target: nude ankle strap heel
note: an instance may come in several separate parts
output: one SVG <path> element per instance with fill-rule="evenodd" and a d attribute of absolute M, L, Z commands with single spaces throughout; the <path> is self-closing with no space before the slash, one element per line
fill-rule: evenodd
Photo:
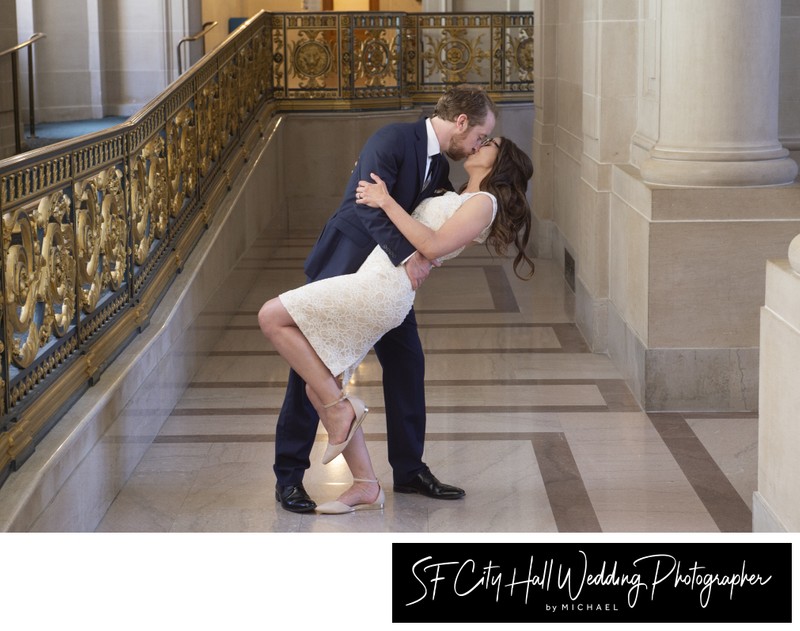
<path fill-rule="evenodd" d="M 316 512 L 322 514 L 346 514 L 358 511 L 369 510 L 383 510 L 385 503 L 385 495 L 383 489 L 378 480 L 354 478 L 354 482 L 371 482 L 379 484 L 379 492 L 375 501 L 371 503 L 358 504 L 351 506 L 338 500 L 332 501 L 316 506 Z"/>
<path fill-rule="evenodd" d="M 350 395 L 343 391 L 341 397 L 335 401 L 331 403 L 323 405 L 324 408 L 329 408 L 343 401 L 347 400 L 351 405 L 355 413 L 355 417 L 352 422 L 346 438 L 344 442 L 334 445 L 329 442 L 323 455 L 322 464 L 327 464 L 344 451 L 356 432 L 363 422 L 369 410 L 361 399 Z"/>
<path fill-rule="evenodd" d="M 347 393 L 343 390 L 342 390 L 339 398 L 332 402 L 327 404 L 323 404 L 323 408 L 326 409 L 330 408 L 345 400 L 347 397 Z"/>

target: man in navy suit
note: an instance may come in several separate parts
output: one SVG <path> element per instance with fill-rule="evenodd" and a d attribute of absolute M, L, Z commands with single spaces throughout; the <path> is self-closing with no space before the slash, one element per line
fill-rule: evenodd
<path fill-rule="evenodd" d="M 376 173 L 384 180 L 392 197 L 409 212 L 438 189 L 453 190 L 449 178 L 449 165 L 442 153 L 454 160 L 462 160 L 477 150 L 494 129 L 497 108 L 480 86 L 461 85 L 451 88 L 440 98 L 431 117 L 412 123 L 394 123 L 381 128 L 367 140 L 351 175 L 340 206 L 328 221 L 305 263 L 305 272 L 309 281 L 355 272 L 378 243 L 395 265 L 403 265 L 415 290 L 427 278 L 432 266 L 401 234 L 385 214 L 356 203 L 356 188 L 359 180 L 370 180 L 370 173 Z M 464 490 L 439 482 L 422 459 L 425 436 L 424 358 L 413 308 L 403 323 L 383 337 L 373 348 L 382 367 L 387 427 L 388 460 L 393 470 L 395 492 L 420 494 L 439 499 L 457 499 L 464 496 Z M 294 371 L 290 371 L 289 381 L 276 429 L 276 498 L 287 511 L 311 512 L 317 506 L 304 489 L 302 482 L 317 429 L 318 416 L 306 396 L 304 383 Z"/>

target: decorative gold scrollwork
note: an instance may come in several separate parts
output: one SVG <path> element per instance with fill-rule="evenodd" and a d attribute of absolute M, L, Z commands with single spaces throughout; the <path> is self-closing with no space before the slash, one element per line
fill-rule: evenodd
<path fill-rule="evenodd" d="M 249 113 L 253 111 L 256 99 L 258 98 L 257 77 L 255 70 L 256 60 L 256 54 L 254 50 L 255 41 L 252 41 L 239 52 L 239 63 L 241 80 L 238 92 L 239 94 L 239 109 L 238 113 L 240 122 L 245 121 Z"/>
<path fill-rule="evenodd" d="M 471 80 L 470 73 L 482 77 L 484 72 L 483 61 L 491 58 L 491 52 L 482 48 L 481 43 L 483 34 L 479 33 L 471 39 L 469 29 L 456 27 L 443 28 L 441 39 L 436 39 L 430 35 L 426 36 L 428 41 L 423 58 L 427 63 L 427 78 L 439 73 L 445 83 L 458 83 Z"/>
<path fill-rule="evenodd" d="M 365 32 L 365 38 L 355 41 L 355 81 L 362 81 L 367 87 L 378 87 L 383 86 L 396 77 L 398 62 L 398 47 L 389 39 L 386 29 L 370 29 Z"/>
<path fill-rule="evenodd" d="M 325 38 L 326 31 L 314 30 L 300 30 L 297 35 L 307 38 L 291 42 L 289 54 L 291 61 L 292 76 L 301 78 L 299 86 L 302 89 L 320 88 L 326 85 L 325 78 L 332 69 L 334 56 L 330 43 Z M 306 79 L 306 83 L 301 82 Z"/>
<path fill-rule="evenodd" d="M 272 32 L 272 41 L 271 45 L 274 52 L 272 53 L 273 75 L 273 86 L 277 93 L 283 94 L 286 87 L 284 69 L 284 63 L 286 59 L 284 52 L 285 48 L 285 42 L 282 25 L 282 17 L 277 15 L 272 19 L 274 20 Z"/>
<path fill-rule="evenodd" d="M 42 249 L 45 274 L 43 281 L 46 285 L 44 294 L 53 316 L 52 331 L 56 337 L 63 337 L 73 322 L 76 308 L 75 303 L 76 262 L 74 255 L 74 232 L 71 224 L 63 223 L 58 211 L 51 214 L 55 221 L 48 222 L 44 235 Z M 57 196 L 59 200 L 58 207 L 63 211 L 68 208 L 67 197 Z"/>
<path fill-rule="evenodd" d="M 7 248 L 5 274 L 7 318 L 14 332 L 24 335 L 14 337 L 12 350 L 12 359 L 17 366 L 26 367 L 31 364 L 39 350 L 39 331 L 34 314 L 35 307 L 38 301 L 38 288 L 41 276 L 40 245 L 36 237 L 35 225 L 28 214 L 23 211 L 18 211 L 9 216 L 7 224 L 4 218 L 4 228 L 19 235 L 19 242 Z"/>
<path fill-rule="evenodd" d="M 515 59 L 522 73 L 530 74 L 534 71 L 533 60 L 533 39 L 529 37 L 528 38 L 520 39 L 517 44 L 515 54 Z"/>
<path fill-rule="evenodd" d="M 212 80 L 207 83 L 197 92 L 194 111 L 197 121 L 197 139 L 198 147 L 197 152 L 200 174 L 207 175 L 213 163 L 218 159 L 221 148 L 220 140 L 219 87 L 216 81 Z M 183 146 L 180 153 L 184 152 Z"/>
<path fill-rule="evenodd" d="M 534 79 L 534 41 L 532 35 L 532 29 L 519 29 L 518 37 L 509 34 L 510 45 L 509 58 L 510 71 L 516 69 L 519 81 L 531 83 Z"/>
<path fill-rule="evenodd" d="M 221 123 L 219 127 L 219 139 L 220 147 L 226 147 L 231 136 L 238 134 L 240 119 L 239 104 L 239 98 L 242 88 L 238 83 L 240 72 L 234 63 L 230 62 L 220 71 L 220 111 Z"/>
<path fill-rule="evenodd" d="M 3 241 L 5 254 L 5 300 L 4 311 L 12 337 L 8 340 L 12 362 L 18 368 L 26 368 L 32 364 L 40 351 L 53 337 L 63 337 L 73 323 L 75 312 L 75 279 L 76 273 L 73 230 L 69 220 L 69 198 L 60 191 L 40 200 L 36 206 L 19 209 L 3 216 Z"/>
<path fill-rule="evenodd" d="M 76 212 L 76 241 L 79 294 L 81 308 L 86 313 L 91 313 L 96 307 L 101 296 L 107 291 L 114 291 L 120 288 L 124 280 L 127 267 L 127 242 L 128 232 L 125 201 L 121 186 L 122 175 L 119 169 L 111 167 L 88 179 L 75 185 Z"/>
<path fill-rule="evenodd" d="M 168 122 L 167 129 L 168 147 L 167 156 L 171 199 L 169 211 L 173 217 L 177 217 L 183 207 L 185 199 L 193 195 L 197 184 L 198 157 L 197 136 L 197 129 L 194 123 L 194 111 L 188 106 L 178 112 L 174 118 Z"/>
<path fill-rule="evenodd" d="M 152 242 L 165 236 L 169 221 L 166 164 L 163 138 L 156 134 L 142 149 L 134 162 L 131 177 L 131 197 L 132 231 L 134 262 L 138 265 L 143 264 L 149 253 Z"/>

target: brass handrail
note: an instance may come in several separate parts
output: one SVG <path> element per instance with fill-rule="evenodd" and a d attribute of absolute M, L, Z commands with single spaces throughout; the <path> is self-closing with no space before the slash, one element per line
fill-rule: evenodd
<path fill-rule="evenodd" d="M 177 55 L 179 75 L 183 74 L 182 64 L 181 47 L 184 43 L 195 41 L 203 37 L 203 57 L 205 54 L 205 41 L 204 36 L 215 27 L 219 23 L 216 21 L 211 21 L 209 22 L 205 22 L 201 31 L 193 35 L 185 37 L 177 44 Z"/>
<path fill-rule="evenodd" d="M 42 38 L 46 37 L 46 35 L 42 33 L 35 33 L 30 39 L 4 51 L 0 52 L 0 57 L 13 52 L 20 50 L 28 46 Z"/>
<path fill-rule="evenodd" d="M 35 137 L 34 95 L 33 84 L 33 51 L 32 44 L 46 36 L 42 33 L 35 33 L 30 39 L 4 51 L 0 52 L 0 58 L 10 53 L 12 68 L 12 84 L 14 111 L 15 146 L 17 154 L 22 151 L 22 139 L 20 129 L 21 122 L 20 117 L 19 95 L 18 80 L 18 52 L 24 48 L 29 47 L 28 62 L 29 111 L 31 136 Z"/>

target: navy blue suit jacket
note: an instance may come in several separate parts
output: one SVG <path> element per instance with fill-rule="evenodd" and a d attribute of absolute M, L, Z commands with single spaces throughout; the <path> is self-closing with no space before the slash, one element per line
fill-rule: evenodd
<path fill-rule="evenodd" d="M 413 123 L 394 123 L 381 128 L 368 139 L 363 148 L 349 180 L 339 207 L 328 221 L 305 263 L 305 271 L 308 278 L 314 280 L 355 272 L 376 245 L 380 245 L 394 264 L 398 265 L 416 249 L 405 239 L 382 210 L 355 203 L 355 191 L 359 180 L 372 181 L 369 173 L 375 173 L 384 180 L 391 196 L 409 213 L 425 198 L 431 196 L 437 188 L 453 189 L 449 179 L 449 165 L 443 156 L 438 177 L 422 190 L 427 157 L 427 136 L 425 118 Z"/>

